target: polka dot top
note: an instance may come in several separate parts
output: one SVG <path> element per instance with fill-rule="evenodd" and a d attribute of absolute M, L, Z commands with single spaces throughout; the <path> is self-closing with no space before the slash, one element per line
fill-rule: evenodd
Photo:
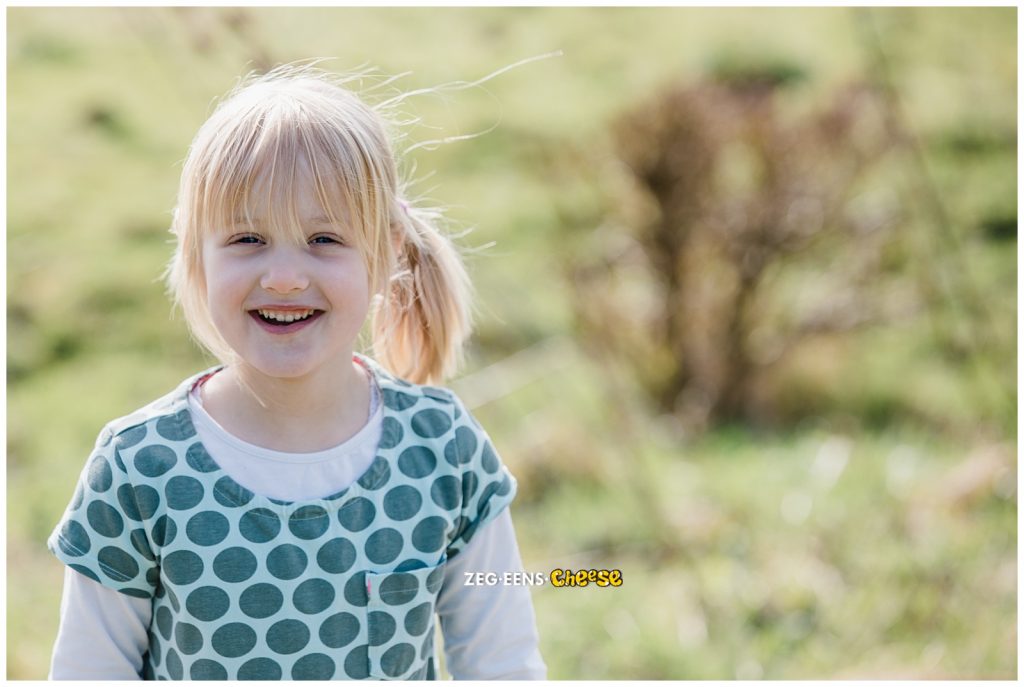
<path fill-rule="evenodd" d="M 184 381 L 176 390 L 144 408 L 105 427 L 81 475 L 73 498 L 47 545 L 59 559 L 79 573 L 130 596 L 153 599 L 153 616 L 142 673 L 146 679 L 427 679 L 435 677 L 435 609 L 446 560 L 462 550 L 480 526 L 494 518 L 515 497 L 516 482 L 496 454 L 486 434 L 450 391 L 398 380 L 369 359 L 362 358 L 376 378 L 384 411 L 381 438 L 372 464 L 353 484 L 324 498 L 290 502 L 255 494 L 224 473 L 198 440 L 188 407 L 188 392 L 209 370 Z"/>

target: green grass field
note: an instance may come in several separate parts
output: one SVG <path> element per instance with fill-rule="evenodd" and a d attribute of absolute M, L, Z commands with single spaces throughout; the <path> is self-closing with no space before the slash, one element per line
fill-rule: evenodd
<path fill-rule="evenodd" d="M 562 56 L 519 67 L 475 89 L 419 98 L 407 107 L 424 120 L 410 135 L 419 140 L 494 130 L 473 139 L 414 153 L 420 192 L 449 207 L 456 228 L 473 228 L 464 243 L 488 247 L 469 259 L 478 293 L 479 325 L 464 375 L 451 382 L 487 429 L 521 485 L 513 511 L 526 569 L 617 567 L 625 579 L 621 588 L 533 588 L 543 653 L 553 679 L 1012 678 L 1017 677 L 1016 258 L 1016 8 L 825 9 L 423 8 L 363 9 L 25 8 L 8 8 L 8 241 L 7 666 L 10 679 L 45 679 L 56 629 L 62 568 L 44 547 L 103 423 L 156 397 L 209 362 L 192 346 L 158 279 L 171 251 L 168 225 L 182 158 L 214 99 L 257 64 L 331 55 L 338 70 L 370 62 L 386 74 L 413 71 L 399 83 L 406 90 L 479 77 L 524 58 L 561 50 Z M 790 373 L 790 397 L 811 398 L 818 412 L 789 428 L 722 427 L 695 437 L 650 409 L 636 389 L 587 356 L 576 338 L 559 257 L 578 249 L 560 219 L 567 208 L 585 217 L 591 200 L 583 187 L 556 177 L 546 162 L 569 148 L 610 157 L 609 123 L 670 79 L 695 80 L 721 60 L 791 62 L 808 72 L 796 104 L 809 105 L 870 68 L 863 18 L 878 29 L 907 115 L 924 146 L 932 180 L 956 234 L 957 251 L 939 241 L 929 213 L 910 202 L 906 235 L 917 248 L 901 270 L 909 283 L 936 282 L 941 298 L 931 311 L 808 346 Z M 975 332 L 973 354 L 959 358 L 942 345 L 936 332 Z M 492 395 L 512 359 L 515 383 Z"/>

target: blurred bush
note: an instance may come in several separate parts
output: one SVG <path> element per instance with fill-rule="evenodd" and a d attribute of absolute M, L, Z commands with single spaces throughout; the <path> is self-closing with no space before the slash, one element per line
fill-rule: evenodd
<path fill-rule="evenodd" d="M 612 356 L 627 360 L 662 412 L 676 413 L 691 427 L 721 421 L 751 421 L 763 424 L 778 399 L 755 397 L 759 381 L 807 336 L 846 330 L 885 317 L 877 285 L 891 241 L 898 208 L 866 207 L 856 185 L 891 145 L 874 92 L 864 85 L 849 86 L 816 112 L 794 116 L 783 112 L 779 91 L 796 70 L 739 73 L 733 68 L 721 79 L 670 87 L 627 113 L 616 125 L 617 152 L 636 189 L 649 203 L 623 234 L 613 238 L 611 228 L 593 235 L 597 257 L 572 265 L 573 292 L 582 336 Z M 792 289 L 794 272 L 811 264 L 830 265 L 830 270 L 807 275 Z M 818 298 L 804 298 L 812 290 Z"/>
<path fill-rule="evenodd" d="M 1000 355 L 999 342 L 962 334 L 989 330 L 986 308 L 961 308 L 952 313 L 953 322 L 940 320 L 949 306 L 973 297 L 965 274 L 938 287 L 939 260 L 918 250 L 914 216 L 920 199 L 898 179 L 916 172 L 905 153 L 909 136 L 881 86 L 864 81 L 849 84 L 813 101 L 789 96 L 802 79 L 800 67 L 771 61 L 758 65 L 722 59 L 706 78 L 673 83 L 628 110 L 613 124 L 611 150 L 571 151 L 560 163 L 595 187 L 601 211 L 566 217 L 582 247 L 562 258 L 580 339 L 601 361 L 622 367 L 644 389 L 656 412 L 672 414 L 689 431 L 729 422 L 786 427 L 841 406 L 865 427 L 927 416 L 911 402 L 889 395 L 858 406 L 855 386 L 840 392 L 837 383 L 851 335 L 861 330 L 883 331 L 921 320 L 932 323 L 936 358 L 948 355 L 991 361 Z M 1005 237 L 1010 219 L 992 219 L 984 224 L 988 236 Z M 1011 380 L 998 390 L 1004 410 L 1016 394 Z M 928 216 L 937 241 L 945 228 Z"/>

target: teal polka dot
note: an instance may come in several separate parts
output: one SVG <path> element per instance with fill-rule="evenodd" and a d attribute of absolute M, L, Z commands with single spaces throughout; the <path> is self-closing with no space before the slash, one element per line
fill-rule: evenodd
<path fill-rule="evenodd" d="M 475 528 L 478 529 L 480 525 L 488 521 L 490 516 L 491 504 L 488 502 L 482 505 L 479 509 L 478 514 L 478 519 L 475 524 Z"/>
<path fill-rule="evenodd" d="M 180 612 L 181 606 L 179 601 L 177 597 L 171 588 L 166 589 L 168 599 L 171 604 L 171 606 L 175 613 Z"/>
<path fill-rule="evenodd" d="M 91 541 L 85 528 L 76 521 L 70 520 L 63 523 L 58 540 L 58 544 L 61 550 L 66 554 L 70 556 L 80 556 L 88 553 L 91 548 Z"/>
<path fill-rule="evenodd" d="M 477 507 L 480 514 L 478 516 L 478 520 L 485 522 L 486 518 L 483 514 L 483 510 L 488 507 L 490 501 L 501 485 L 500 482 L 491 482 L 482 490 L 479 496 Z"/>
<path fill-rule="evenodd" d="M 394 566 L 394 572 L 408 572 L 422 569 L 427 567 L 425 562 L 418 558 L 409 558 Z"/>
<path fill-rule="evenodd" d="M 109 464 L 105 458 L 97 453 L 91 461 L 88 469 L 87 480 L 91 489 L 96 492 L 101 493 L 106 492 L 112 486 L 113 478 L 112 472 Z"/>
<path fill-rule="evenodd" d="M 456 439 L 452 439 L 446 443 L 443 453 L 445 459 L 447 463 L 454 467 L 458 467 L 460 463 L 460 458 L 457 447 L 458 445 Z"/>
<path fill-rule="evenodd" d="M 382 391 L 382 398 L 384 405 L 392 410 L 401 411 L 408 409 L 418 402 L 418 397 L 403 392 L 385 388 Z"/>
<path fill-rule="evenodd" d="M 291 580 L 300 576 L 305 570 L 308 562 L 305 552 L 297 546 L 292 544 L 283 544 L 274 548 L 267 556 L 266 565 L 267 569 L 275 578 L 283 580 Z"/>
<path fill-rule="evenodd" d="M 240 668 L 237 675 L 237 679 L 242 680 L 280 680 L 283 674 L 281 667 L 277 662 L 269 658 L 257 658 L 246 661 Z"/>
<path fill-rule="evenodd" d="M 187 409 L 184 409 L 173 415 L 162 417 L 156 424 L 156 432 L 169 441 L 181 441 L 195 436 L 196 432 Z"/>
<path fill-rule="evenodd" d="M 247 624 L 234 622 L 223 625 L 214 632 L 211 639 L 211 645 L 218 654 L 226 658 L 238 658 L 250 652 L 256 646 L 257 636 L 254 630 Z"/>
<path fill-rule="evenodd" d="M 240 534 L 246 539 L 254 543 L 263 543 L 274 539 L 279 533 L 281 529 L 281 522 L 279 517 L 272 511 L 266 508 L 255 508 L 241 516 L 238 526 Z"/>
<path fill-rule="evenodd" d="M 152 567 L 147 570 L 145 576 L 148 584 L 153 587 L 157 587 L 160 583 L 160 567 Z M 157 593 L 158 597 L 162 598 L 162 594 Z M 157 592 L 161 590 L 158 588 Z"/>
<path fill-rule="evenodd" d="M 227 537 L 229 530 L 229 522 L 225 516 L 215 511 L 203 511 L 191 517 L 186 524 L 186 533 L 190 541 L 201 546 L 212 546 L 220 543 Z"/>
<path fill-rule="evenodd" d="M 426 409 L 418 412 L 413 415 L 410 422 L 410 426 L 414 433 L 424 438 L 436 438 L 445 434 L 451 427 L 452 422 L 447 414 L 438 409 Z"/>
<path fill-rule="evenodd" d="M 352 532 L 358 532 L 368 527 L 373 521 L 376 515 L 376 508 L 371 501 L 363 497 L 356 497 L 343 506 L 339 511 L 338 516 L 339 523 L 348 530 Z"/>
<path fill-rule="evenodd" d="M 165 490 L 168 507 L 175 510 L 187 510 L 193 508 L 202 500 L 204 493 L 203 485 L 195 478 L 179 475 L 168 480 Z"/>
<path fill-rule="evenodd" d="M 293 666 L 291 674 L 294 680 L 328 680 L 332 678 L 336 670 L 334 662 L 330 657 L 320 653 L 305 655 L 297 660 Z"/>
<path fill-rule="evenodd" d="M 323 535 L 330 525 L 328 513 L 324 508 L 317 506 L 304 506 L 295 511 L 289 519 L 289 528 L 293 535 L 303 540 L 313 540 Z"/>
<path fill-rule="evenodd" d="M 440 551 L 444 545 L 447 520 L 438 516 L 431 516 L 418 523 L 414 529 L 411 538 L 413 546 L 420 552 L 429 553 Z"/>
<path fill-rule="evenodd" d="M 416 649 L 411 644 L 405 643 L 401 643 L 392 647 L 385 651 L 381 658 L 381 670 L 387 675 L 391 677 L 397 677 L 408 671 L 416 657 Z"/>
<path fill-rule="evenodd" d="M 119 592 L 131 597 L 148 599 L 152 596 L 147 592 L 139 589 L 131 588 L 119 588 Z"/>
<path fill-rule="evenodd" d="M 466 464 L 470 462 L 475 454 L 478 446 L 477 434 L 470 428 L 465 426 L 461 426 L 456 429 L 455 436 L 456 448 L 459 458 L 460 464 Z"/>
<path fill-rule="evenodd" d="M 148 432 L 146 425 L 140 425 L 127 429 L 123 431 L 118 435 L 116 440 L 117 446 L 121 449 L 129 448 L 141 442 L 146 436 Z"/>
<path fill-rule="evenodd" d="M 504 496 L 508 494 L 512 489 L 513 481 L 506 475 L 499 484 L 498 488 L 495 492 L 495 495 L 500 496 Z"/>
<path fill-rule="evenodd" d="M 415 516 L 421 508 L 422 496 L 418 490 L 408 485 L 403 485 L 392 488 L 384 497 L 383 506 L 385 513 L 393 520 L 400 521 L 407 520 Z"/>
<path fill-rule="evenodd" d="M 430 602 L 425 602 L 416 606 L 407 612 L 404 619 L 404 626 L 407 633 L 412 636 L 418 636 L 426 631 L 432 615 L 433 607 Z"/>
<path fill-rule="evenodd" d="M 357 482 L 359 486 L 367 490 L 372 491 L 380 488 L 386 484 L 390 478 L 391 470 L 388 461 L 384 460 L 381 456 L 377 456 L 365 474 L 361 476 Z"/>
<path fill-rule="evenodd" d="M 420 391 L 423 395 L 443 402 L 447 404 L 452 404 L 453 398 L 453 394 L 448 390 L 438 387 L 426 385 L 420 386 Z"/>
<path fill-rule="evenodd" d="M 404 543 L 401 534 L 393 528 L 383 528 L 376 531 L 367 539 L 364 549 L 366 556 L 374 563 L 381 565 L 389 563 L 397 558 L 401 552 Z"/>
<path fill-rule="evenodd" d="M 159 665 L 160 663 L 162 647 L 160 642 L 156 635 L 151 634 L 149 637 L 148 652 L 148 657 L 151 662 Z"/>
<path fill-rule="evenodd" d="M 241 595 L 239 599 L 239 608 L 246 615 L 252 618 L 261 619 L 272 616 L 280 610 L 283 604 L 283 594 L 276 586 L 266 583 L 257 583 L 247 588 Z"/>
<path fill-rule="evenodd" d="M 213 489 L 214 499 L 221 505 L 227 508 L 233 508 L 247 505 L 255 496 L 253 492 L 238 485 L 229 477 L 225 476 L 217 480 Z"/>
<path fill-rule="evenodd" d="M 136 501 L 135 491 L 131 484 L 124 484 L 117 488 L 117 497 L 121 512 L 126 517 L 134 521 L 141 522 L 143 519 L 141 515 Z"/>
<path fill-rule="evenodd" d="M 471 521 L 464 516 L 460 515 L 456 519 L 453 524 L 452 542 L 456 542 L 463 538 L 464 535 L 469 528 Z"/>
<path fill-rule="evenodd" d="M 347 655 L 344 662 L 344 668 L 345 672 L 350 679 L 365 679 L 369 677 L 369 668 L 368 645 L 364 644 L 352 649 Z"/>
<path fill-rule="evenodd" d="M 204 473 L 214 472 L 218 470 L 218 466 L 201 443 L 197 442 L 189 447 L 186 452 L 186 463 L 193 469 L 199 472 Z"/>
<path fill-rule="evenodd" d="M 147 477 L 158 477 L 166 473 L 173 468 L 177 461 L 177 455 L 171 448 L 158 444 L 143 447 L 135 454 L 134 463 L 136 470 Z"/>
<path fill-rule="evenodd" d="M 100 549 L 97 555 L 97 560 L 105 574 L 112 579 L 119 582 L 126 582 L 136 577 L 139 571 L 139 567 L 134 557 L 118 547 L 109 546 Z"/>
<path fill-rule="evenodd" d="M 408 477 L 416 479 L 428 476 L 433 472 L 436 466 L 436 457 L 433 450 L 425 446 L 416 445 L 404 450 L 400 455 L 398 461 L 399 470 Z"/>
<path fill-rule="evenodd" d="M 500 467 L 500 463 L 492 445 L 488 442 L 486 442 L 483 447 L 481 458 L 481 464 L 484 470 L 489 474 L 493 474 L 497 472 Z"/>
<path fill-rule="evenodd" d="M 224 582 L 241 582 L 247 580 L 255 573 L 257 566 L 257 561 L 254 555 L 245 548 L 233 547 L 224 550 L 215 557 L 213 567 L 215 575 Z"/>
<path fill-rule="evenodd" d="M 176 538 L 177 528 L 173 520 L 169 519 L 167 515 L 161 515 L 155 522 L 151 531 L 152 540 L 155 545 L 162 547 L 169 545 Z"/>
<path fill-rule="evenodd" d="M 358 607 L 365 607 L 368 602 L 366 590 L 366 579 L 364 574 L 355 574 L 346 582 L 343 593 L 345 599 L 350 605 Z"/>
<path fill-rule="evenodd" d="M 296 589 L 293 595 L 293 603 L 296 609 L 303 613 L 312 615 L 327 609 L 334 602 L 335 594 L 333 585 L 326 580 L 313 578 L 302 582 Z"/>
<path fill-rule="evenodd" d="M 97 582 L 100 582 L 98 575 L 92 570 L 84 566 L 77 564 L 69 564 L 69 567 L 79 573 Z"/>
<path fill-rule="evenodd" d="M 166 657 L 166 666 L 168 674 L 172 680 L 181 680 L 184 674 L 182 662 L 176 651 L 173 649 L 168 649 Z"/>
<path fill-rule="evenodd" d="M 141 528 L 133 530 L 130 534 L 129 537 L 134 549 L 145 558 L 150 561 L 155 561 L 155 556 L 151 549 L 145 530 Z"/>
<path fill-rule="evenodd" d="M 419 583 L 416 577 L 408 573 L 395 573 L 385 577 L 380 584 L 379 594 L 382 601 L 389 605 L 403 605 L 411 601 L 418 594 Z"/>
<path fill-rule="evenodd" d="M 386 643 L 394 636 L 396 629 L 396 625 L 395 621 L 390 614 L 378 611 L 371 611 L 368 616 L 367 622 L 369 638 L 369 643 L 371 647 L 380 646 Z"/>
<path fill-rule="evenodd" d="M 228 594 L 220 588 L 211 586 L 204 586 L 193 591 L 186 597 L 185 606 L 189 613 L 198 620 L 206 622 L 217 620 L 226 614 L 230 606 L 230 600 Z"/>
<path fill-rule="evenodd" d="M 394 448 L 399 445 L 404 435 L 404 431 L 400 422 L 391 417 L 385 417 L 382 423 L 382 433 L 378 446 L 381 450 Z"/>
<path fill-rule="evenodd" d="M 193 680 L 228 680 L 228 673 L 224 666 L 210 659 L 198 659 L 190 668 L 190 678 Z"/>
<path fill-rule="evenodd" d="M 479 479 L 475 473 L 471 472 L 468 472 L 463 475 L 462 484 L 462 495 L 463 503 L 468 504 L 479 488 Z"/>
<path fill-rule="evenodd" d="M 171 553 L 163 558 L 163 571 L 168 580 L 177 585 L 188 585 L 199 579 L 204 569 L 202 558 L 193 552 L 186 550 L 179 550 Z"/>
<path fill-rule="evenodd" d="M 461 485 L 456 477 L 449 475 L 445 475 L 436 479 L 431 486 L 431 498 L 434 503 L 440 507 L 449 510 L 455 509 L 459 507 L 461 503 Z"/>
<path fill-rule="evenodd" d="M 291 654 L 302 650 L 308 644 L 310 637 L 309 629 L 303 622 L 292 619 L 285 619 L 273 624 L 267 631 L 266 640 L 268 647 L 277 654 Z"/>
<path fill-rule="evenodd" d="M 146 485 L 142 485 L 135 487 L 129 484 L 123 484 L 117 490 L 118 499 L 122 514 L 132 520 L 139 521 L 150 518 L 156 513 L 160 503 L 160 494 L 154 489 Z"/>
<path fill-rule="evenodd" d="M 188 655 L 194 654 L 201 650 L 204 642 L 203 637 L 198 627 L 189 623 L 179 622 L 174 627 L 175 642 L 178 649 L 181 653 Z"/>
<path fill-rule="evenodd" d="M 349 644 L 358 636 L 360 629 L 360 622 L 353 614 L 346 612 L 339 612 L 327 618 L 320 626 L 319 635 L 321 642 L 326 646 L 334 649 L 341 648 Z"/>
<path fill-rule="evenodd" d="M 127 475 L 127 469 L 118 451 L 114 451 L 114 461 L 115 467 L 123 473 Z"/>
<path fill-rule="evenodd" d="M 340 538 L 335 538 L 324 544 L 320 549 L 317 555 L 317 564 L 326 572 L 336 574 L 344 573 L 350 569 L 354 563 L 357 555 L 355 547 L 348 539 Z"/>
<path fill-rule="evenodd" d="M 171 611 L 165 606 L 160 606 L 155 613 L 155 618 L 158 631 L 165 640 L 170 640 L 172 631 L 173 621 L 173 617 Z"/>

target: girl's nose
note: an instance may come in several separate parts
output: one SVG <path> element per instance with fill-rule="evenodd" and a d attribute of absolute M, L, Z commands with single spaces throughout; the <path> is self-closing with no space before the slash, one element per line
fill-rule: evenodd
<path fill-rule="evenodd" d="M 301 263 L 301 259 L 289 251 L 278 251 L 275 255 L 270 256 L 260 280 L 260 286 L 265 290 L 281 294 L 285 294 L 305 290 L 309 285 L 309 279 Z"/>

